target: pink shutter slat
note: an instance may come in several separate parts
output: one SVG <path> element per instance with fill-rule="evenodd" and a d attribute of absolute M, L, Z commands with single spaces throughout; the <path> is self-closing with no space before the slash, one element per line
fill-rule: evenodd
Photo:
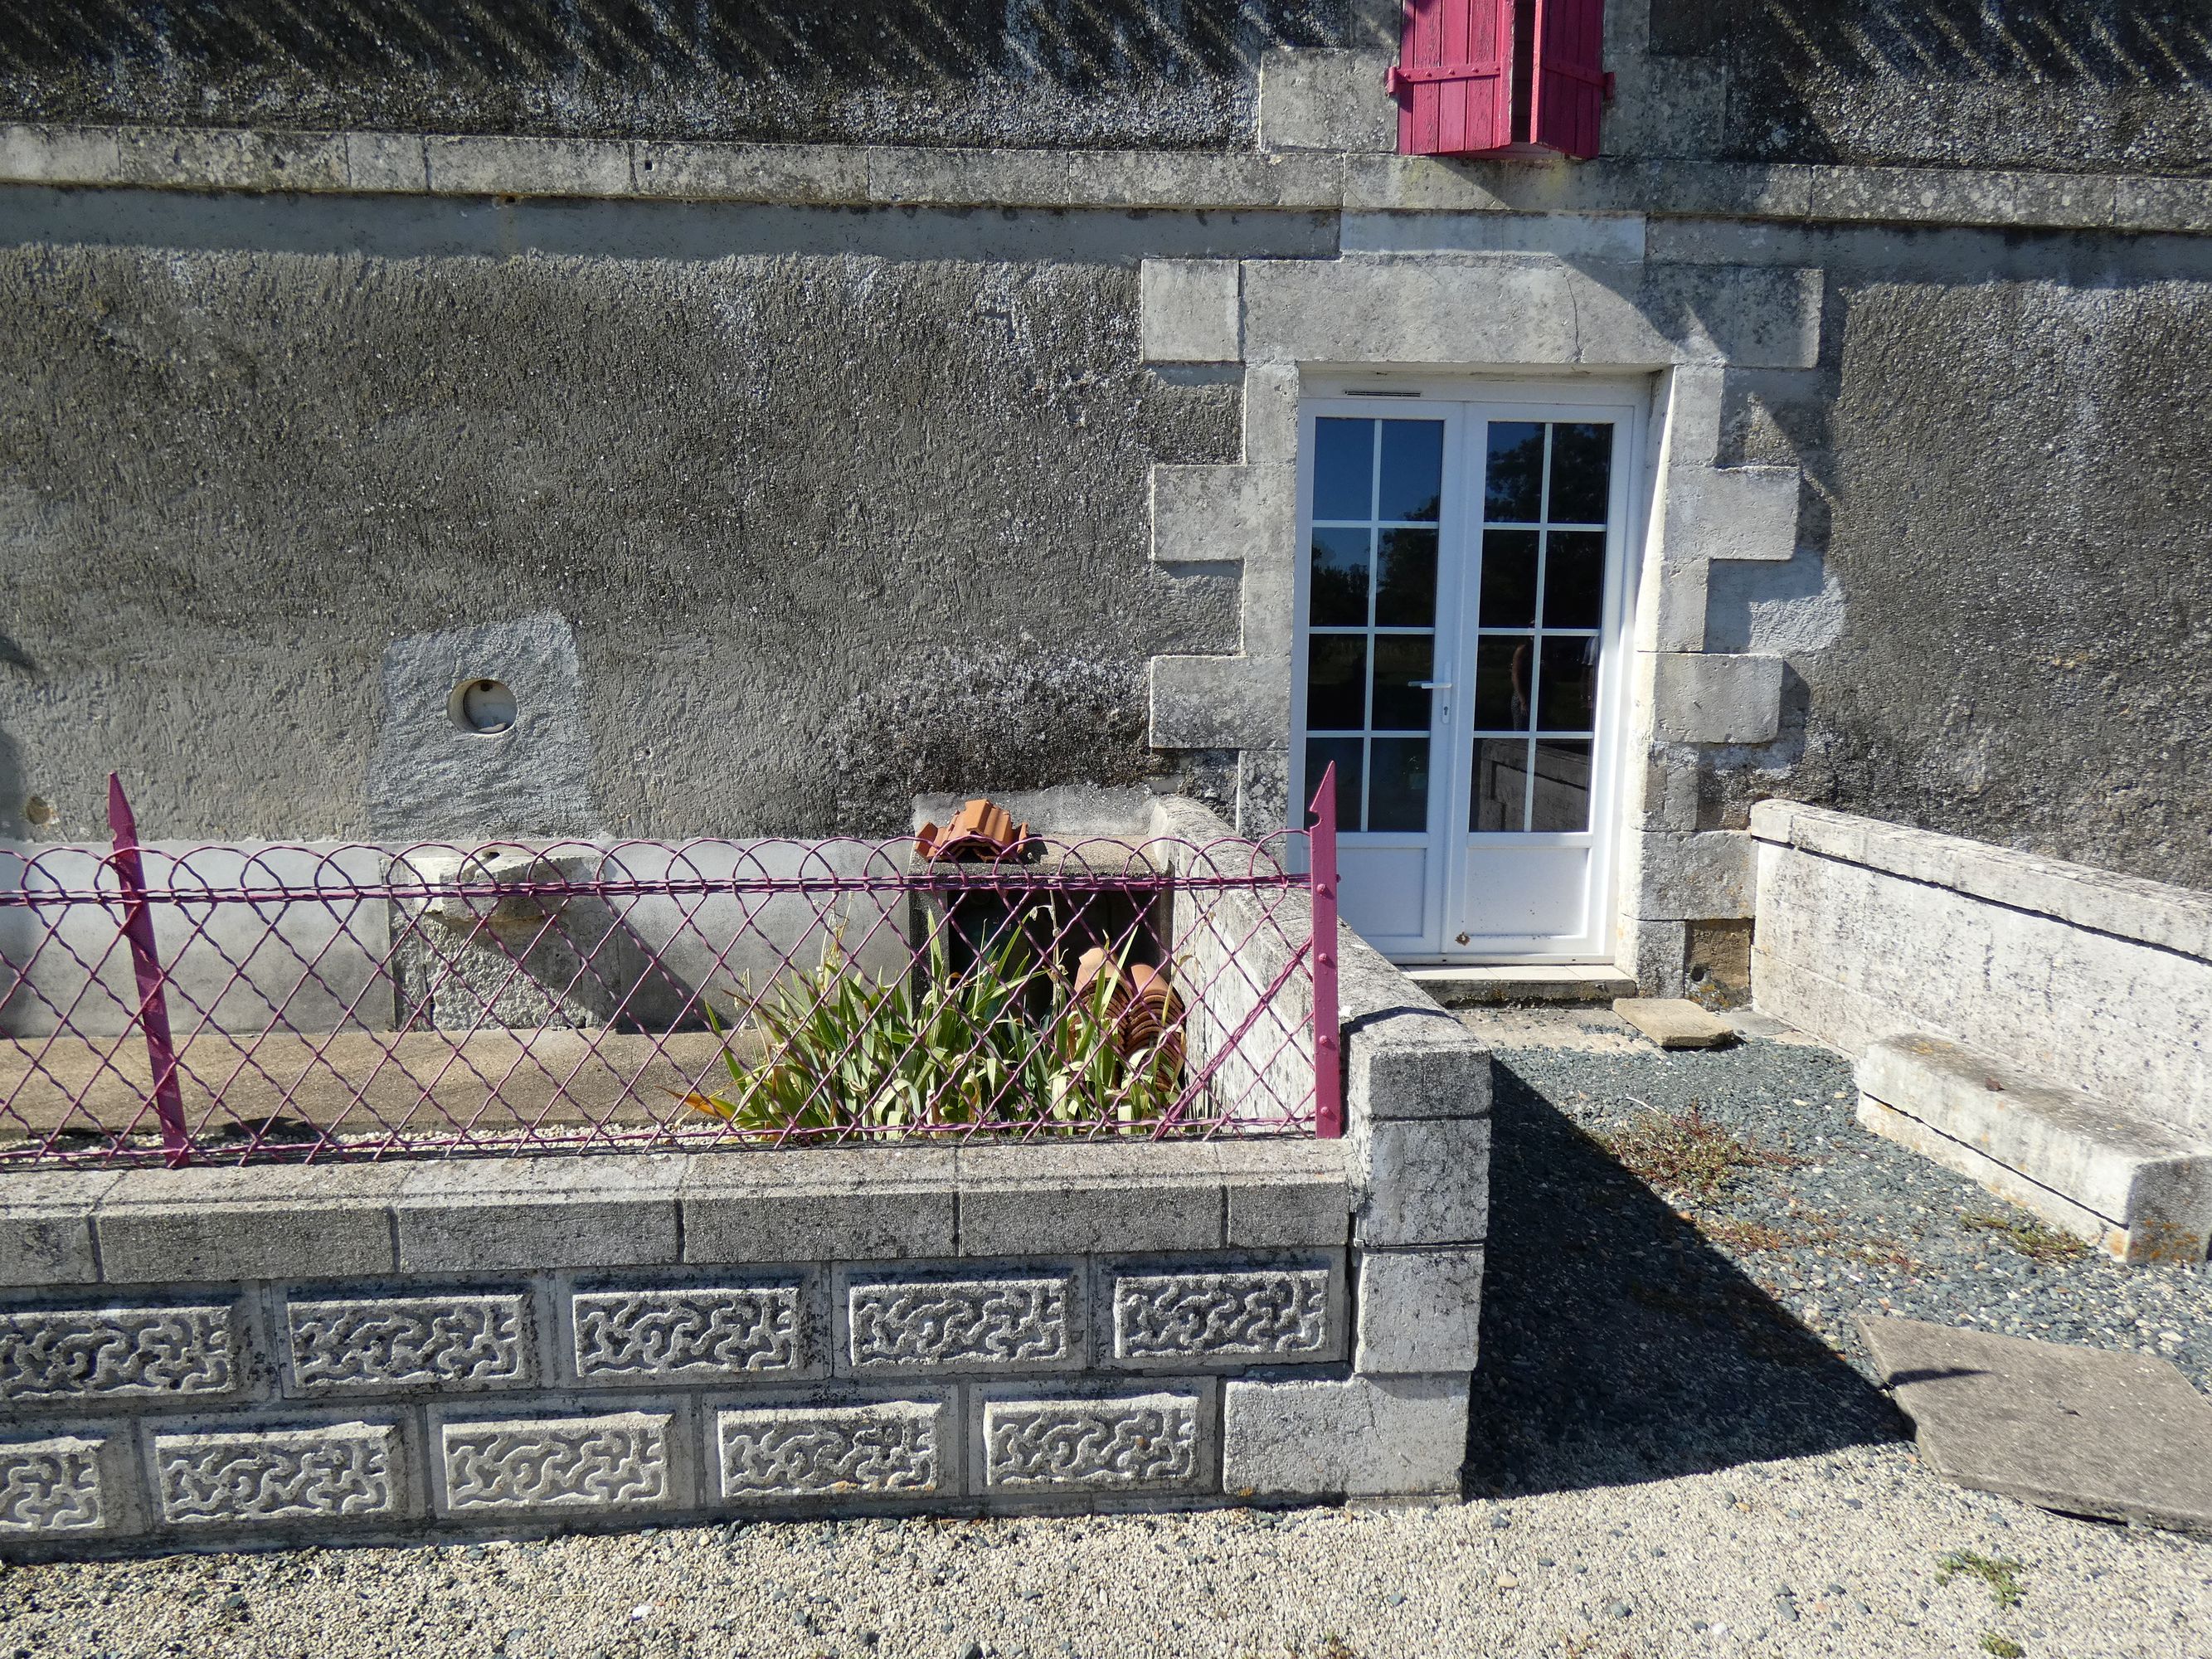
<path fill-rule="evenodd" d="M 1405 0 L 1400 64 L 1391 75 L 1390 88 L 1400 106 L 1399 151 L 1407 154 L 1451 155 L 1478 154 L 1503 148 L 1510 142 L 1510 106 L 1507 81 L 1512 0 Z"/>
<path fill-rule="evenodd" d="M 1534 90 L 1530 137 L 1535 143 L 1571 156 L 1587 159 L 1598 154 L 1600 120 L 1606 92 L 1606 77 L 1602 64 L 1603 0 L 1536 0 Z"/>

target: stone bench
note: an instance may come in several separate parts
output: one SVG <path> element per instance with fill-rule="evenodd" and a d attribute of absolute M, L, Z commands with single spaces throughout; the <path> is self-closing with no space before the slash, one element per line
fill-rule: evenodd
<path fill-rule="evenodd" d="M 2140 1112 L 2020 1074 L 1996 1059 L 1939 1038 L 1915 1034 L 1876 1041 L 1858 1062 L 1859 1121 L 1864 1127 L 1973 1179 L 2124 1261 L 2203 1261 L 2212 1239 L 2212 1145 Z"/>

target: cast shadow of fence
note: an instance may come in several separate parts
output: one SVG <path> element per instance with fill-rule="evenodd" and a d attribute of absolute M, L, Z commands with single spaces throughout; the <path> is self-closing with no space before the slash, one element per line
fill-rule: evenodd
<path fill-rule="evenodd" d="M 1479 1363 L 1474 1381 L 1466 1483 L 1470 1496 L 1493 1496 L 1634 1483 L 1905 1438 L 1910 1431 L 1887 1397 L 1792 1316 L 1502 1060 L 1496 1064 L 1491 1220 Z"/>

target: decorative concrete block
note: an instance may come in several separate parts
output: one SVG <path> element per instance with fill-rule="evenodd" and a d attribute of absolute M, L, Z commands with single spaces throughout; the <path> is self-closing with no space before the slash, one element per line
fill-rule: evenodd
<path fill-rule="evenodd" d="M 1490 1121 L 1486 1119 L 1428 1119 L 1374 1122 L 1355 1120 L 1352 1139 L 1364 1165 L 1364 1200 L 1355 1224 L 1355 1241 L 1363 1247 L 1481 1243 L 1487 1236 Z"/>
<path fill-rule="evenodd" d="M 1798 468 L 1785 466 L 1703 466 L 1679 464 L 1670 466 L 1664 478 L 1663 554 L 1671 563 L 1686 564 L 1708 560 L 1787 562 L 1796 551 L 1802 477 Z"/>
<path fill-rule="evenodd" d="M 595 1416 L 495 1421 L 446 1421 L 440 1426 L 445 1491 L 441 1508 L 448 1516 L 495 1511 L 553 1514 L 579 1510 L 617 1511 L 662 1508 L 672 1500 L 671 1443 L 672 1416 L 665 1413 L 629 1412 Z"/>
<path fill-rule="evenodd" d="M 1081 1363 L 1072 1275 L 854 1282 L 846 1288 L 844 1359 L 854 1375 L 905 1370 L 958 1371 L 1018 1369 L 1068 1370 Z"/>
<path fill-rule="evenodd" d="M 288 1302 L 285 1310 L 291 1384 L 299 1394 L 356 1393 L 433 1387 L 441 1392 L 475 1391 L 529 1386 L 538 1379 L 529 1297 L 520 1293 Z"/>
<path fill-rule="evenodd" d="M 390 1520 L 405 1514 L 404 1474 L 396 1425 L 351 1421 L 314 1428 L 157 1435 L 153 1441 L 153 1464 L 161 1519 L 172 1526 L 300 1523 L 340 1519 Z"/>
<path fill-rule="evenodd" d="M 1203 1397 L 1195 1392 L 1164 1391 L 1146 1394 L 1083 1399 L 992 1399 L 983 1404 L 982 1471 L 986 1490 L 1006 1492 L 1188 1491 L 1200 1486 Z"/>
<path fill-rule="evenodd" d="M 246 1380 L 246 1356 L 234 1306 L 216 1304 L 173 1307 L 21 1308 L 0 1311 L 0 1399 L 16 1405 L 220 1397 L 237 1390 Z"/>
<path fill-rule="evenodd" d="M 773 1502 L 877 1494 L 937 1495 L 947 1490 L 945 1461 L 952 1445 L 948 1408 L 943 1401 L 901 1400 L 847 1407 L 776 1406 L 724 1409 L 717 1414 L 717 1441 L 721 1496 L 733 1501 Z"/>
<path fill-rule="evenodd" d="M 746 1285 L 710 1285 L 578 1292 L 572 1299 L 571 1331 L 575 1375 L 586 1382 L 708 1380 L 734 1376 L 793 1376 L 819 1372 L 806 1350 L 800 1285 L 793 1282 Z"/>
<path fill-rule="evenodd" d="M 1655 658 L 1655 735 L 1665 741 L 1735 744 L 1757 744 L 1772 742 L 1778 734 L 1784 663 L 1778 656 L 1664 653 Z"/>
<path fill-rule="evenodd" d="M 1285 464 L 1161 465 L 1151 468 L 1152 560 L 1162 564 L 1283 562 L 1295 531 L 1296 481 L 1294 466 Z"/>
<path fill-rule="evenodd" d="M 43 1439 L 0 1443 L 0 1538 L 101 1531 L 108 1523 L 109 1511 L 103 1501 L 100 1464 L 104 1442 L 100 1437 L 63 1436 Z"/>
<path fill-rule="evenodd" d="M 1149 362 L 1231 362 L 1240 359 L 1239 265 L 1231 260 L 1145 259 L 1140 269 L 1140 308 L 1143 359 Z"/>
<path fill-rule="evenodd" d="M 1114 1359 L 1123 1364 L 1309 1359 L 1326 1358 L 1340 1343 L 1333 1316 L 1333 1275 L 1328 1269 L 1284 1267 L 1113 1275 L 1110 1306 Z"/>
<path fill-rule="evenodd" d="M 1407 1496 L 1456 1494 L 1465 1449 L 1469 1378 L 1462 1372 L 1426 1376 L 1353 1376 L 1341 1380 L 1237 1380 L 1224 1390 L 1223 1487 L 1232 1496 Z"/>
<path fill-rule="evenodd" d="M 806 1150 L 789 1152 L 703 1154 L 691 1156 L 681 1186 L 685 1261 L 703 1264 L 839 1261 L 855 1262 L 956 1255 L 955 1153 L 950 1149 Z"/>
<path fill-rule="evenodd" d="M 1261 63 L 1257 126 L 1262 150 L 1313 150 L 1328 152 L 1388 152 L 1395 149 L 1398 125 L 1398 108 L 1386 89 L 1385 76 L 1393 55 L 1375 52 L 1278 48 L 1269 51 Z"/>
<path fill-rule="evenodd" d="M 1472 1370 L 1477 1363 L 1484 1251 L 1479 1248 L 1413 1251 L 1364 1251 L 1358 1261 L 1358 1338 L 1353 1368 L 1362 1375 L 1440 1373 Z"/>

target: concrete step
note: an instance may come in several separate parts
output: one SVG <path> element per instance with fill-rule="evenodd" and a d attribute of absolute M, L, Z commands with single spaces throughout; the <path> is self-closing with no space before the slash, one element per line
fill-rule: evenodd
<path fill-rule="evenodd" d="M 1409 967 L 1402 971 L 1442 1006 L 1449 1008 L 1530 1004 L 1605 1004 L 1637 993 L 1636 981 L 1604 964 Z"/>
<path fill-rule="evenodd" d="M 1650 999 L 1629 997 L 1614 1000 L 1613 1012 L 1662 1049 L 1696 1049 L 1724 1047 L 1735 1040 L 1732 1028 L 1693 1001 L 1685 999 Z"/>
<path fill-rule="evenodd" d="M 1932 1036 L 1913 1034 L 1876 1042 L 1857 1065 L 1861 1123 L 2025 1206 L 2124 1261 L 2204 1261 L 2212 1235 L 2212 1147 L 2119 1106 L 2016 1074 L 1990 1056 Z"/>

